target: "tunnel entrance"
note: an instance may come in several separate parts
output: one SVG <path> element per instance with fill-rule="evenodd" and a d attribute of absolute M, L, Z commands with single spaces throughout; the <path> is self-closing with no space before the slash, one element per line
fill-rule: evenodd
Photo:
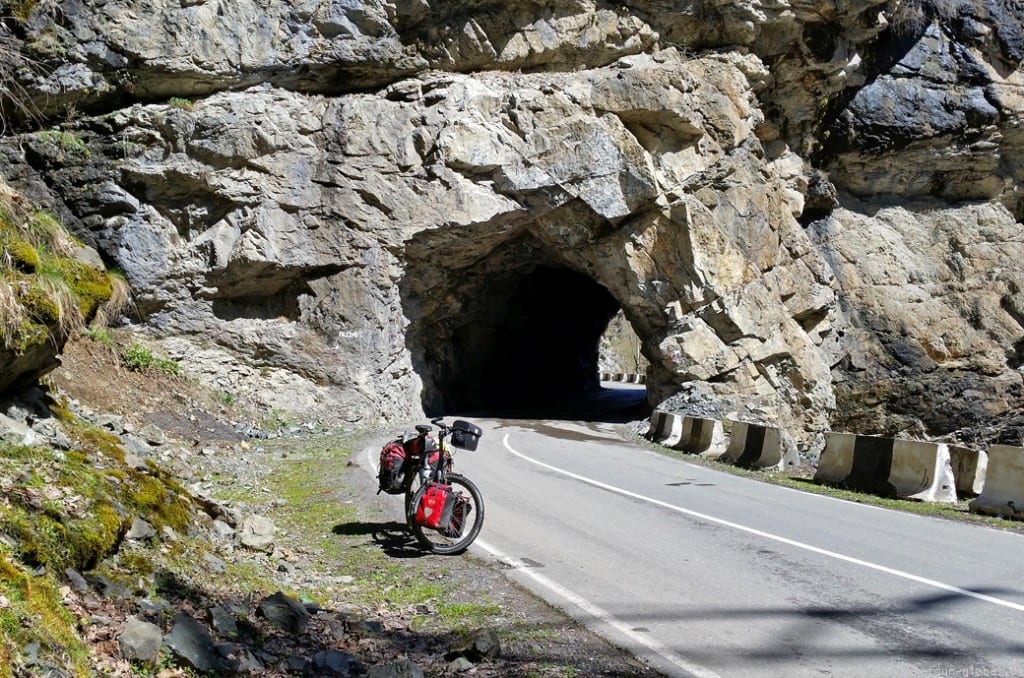
<path fill-rule="evenodd" d="M 458 272 L 456 279 L 451 272 L 420 295 L 421 320 L 410 328 L 409 339 L 417 370 L 424 383 L 423 408 L 429 414 L 466 414 L 544 418 L 567 416 L 586 407 L 585 402 L 600 391 L 599 345 L 605 328 L 620 309 L 619 301 L 603 286 L 586 275 L 561 264 L 538 241 L 528 237 L 499 248 L 499 252 Z M 645 393 L 633 390 L 631 405 L 646 406 Z"/>
<path fill-rule="evenodd" d="M 500 410 L 545 408 L 578 394 L 599 389 L 598 346 L 602 332 L 619 308 L 619 304 L 606 289 L 585 276 L 566 268 L 536 267 L 508 291 L 504 322 L 497 327 L 483 329 L 476 338 L 482 360 L 479 372 L 481 379 L 474 398 L 480 406 Z"/>

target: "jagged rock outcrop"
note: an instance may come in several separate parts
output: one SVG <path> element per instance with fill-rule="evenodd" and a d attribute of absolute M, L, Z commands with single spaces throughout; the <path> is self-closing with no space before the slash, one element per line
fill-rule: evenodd
<path fill-rule="evenodd" d="M 63 3 L 58 13 L 41 6 L 8 40 L 37 56 L 56 41 L 64 47 L 55 69 L 21 80 L 28 92 L 52 95 L 40 109 L 85 111 L 67 126 L 91 149 L 86 157 L 58 157 L 32 134 L 0 143 L 0 172 L 64 217 L 127 274 L 146 327 L 175 341 L 179 355 L 201 355 L 214 342 L 258 368 L 286 371 L 304 380 L 302 406 L 354 419 L 506 405 L 538 391 L 554 398 L 594 386 L 597 337 L 620 306 L 643 342 L 650 398 L 793 427 L 809 435 L 830 426 L 854 426 L 864 434 L 908 430 L 935 436 L 966 427 L 1001 437 L 1020 406 L 1020 295 L 1014 263 L 1022 204 L 1024 20 L 1017 0 L 967 2 L 703 2 L 606 6 L 591 2 L 435 3 L 284 3 L 269 9 L 250 3 Z"/>

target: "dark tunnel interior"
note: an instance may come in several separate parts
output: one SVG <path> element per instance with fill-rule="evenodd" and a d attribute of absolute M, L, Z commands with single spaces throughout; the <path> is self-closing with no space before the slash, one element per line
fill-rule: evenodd
<path fill-rule="evenodd" d="M 483 385 L 501 385 L 494 390 L 481 389 L 481 403 L 490 407 L 505 408 L 535 401 L 564 398 L 570 394 L 598 389 L 598 345 L 601 334 L 620 306 L 607 290 L 586 277 L 570 270 L 538 267 L 510 291 L 504 327 L 494 327 L 484 339 L 484 352 L 490 354 L 481 371 Z"/>
<path fill-rule="evenodd" d="M 600 338 L 621 305 L 606 288 L 583 274 L 561 266 L 538 262 L 499 274 L 482 275 L 461 301 L 464 311 L 442 347 L 428 341 L 424 343 L 425 382 L 432 382 L 433 388 L 424 388 L 424 408 L 429 414 L 458 413 L 498 416 L 551 417 L 562 415 L 586 400 L 588 395 L 601 391 L 598 362 Z M 634 402 L 643 397 L 643 392 L 633 395 Z"/>

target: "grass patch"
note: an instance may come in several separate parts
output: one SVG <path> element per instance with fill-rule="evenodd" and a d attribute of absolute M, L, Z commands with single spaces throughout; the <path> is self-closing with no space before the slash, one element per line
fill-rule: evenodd
<path fill-rule="evenodd" d="M 441 624 L 457 632 L 462 632 L 485 626 L 493 621 L 494 617 L 502 615 L 503 611 L 499 605 L 488 602 L 475 603 L 469 602 L 443 602 L 437 609 L 438 619 Z"/>
<path fill-rule="evenodd" d="M 170 107 L 192 112 L 194 106 L 193 102 L 187 98 L 177 97 L 173 97 L 169 99 L 168 104 Z"/>
<path fill-rule="evenodd" d="M 85 142 L 78 136 L 70 132 L 54 130 L 38 132 L 38 137 L 46 143 L 52 146 L 54 158 L 62 162 L 68 157 L 88 158 L 92 155 Z"/>
<path fill-rule="evenodd" d="M 169 376 L 181 376 L 181 368 L 177 361 L 157 356 L 147 347 L 136 341 L 122 348 L 120 357 L 123 365 L 128 369 L 140 372 L 153 371 L 159 372 Z"/>
<path fill-rule="evenodd" d="M 112 347 L 114 342 L 107 328 L 102 326 L 90 326 L 84 331 L 85 336 L 94 341 L 108 347 Z"/>
<path fill-rule="evenodd" d="M 270 461 L 270 471 L 261 481 L 271 496 L 284 500 L 267 511 L 277 526 L 288 533 L 301 534 L 304 546 L 315 550 L 317 559 L 336 573 L 352 580 L 344 590 L 344 599 L 350 603 L 365 605 L 377 610 L 403 611 L 411 616 L 413 628 L 456 632 L 485 625 L 501 612 L 501 607 L 488 601 L 462 601 L 448 586 L 450 567 L 457 566 L 457 561 L 445 561 L 442 557 L 394 558 L 380 542 L 378 532 L 403 534 L 404 526 L 353 499 L 366 492 L 355 485 L 367 482 L 362 468 L 347 465 L 354 447 L 344 435 L 329 434 L 299 440 L 306 441 Z M 337 595 L 337 591 L 310 592 L 318 596 Z M 233 499 L 244 499 L 243 495 L 232 489 Z M 402 497 L 391 497 L 393 501 L 401 503 Z"/>

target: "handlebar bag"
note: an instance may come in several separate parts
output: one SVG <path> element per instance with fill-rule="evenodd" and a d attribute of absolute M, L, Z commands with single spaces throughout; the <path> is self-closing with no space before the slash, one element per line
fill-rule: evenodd
<path fill-rule="evenodd" d="M 457 497 L 450 485 L 433 482 L 426 487 L 416 508 L 415 520 L 418 525 L 433 529 L 446 530 L 450 527 L 453 511 L 457 502 Z"/>
<path fill-rule="evenodd" d="M 384 445 L 381 451 L 378 475 L 379 488 L 378 493 L 382 491 L 391 494 L 398 494 L 403 492 L 403 483 L 405 476 L 406 451 L 400 440 L 394 440 Z"/>
<path fill-rule="evenodd" d="M 457 420 L 453 422 L 451 429 L 451 444 L 458 448 L 470 451 L 475 451 L 482 433 L 481 428 L 469 422 L 462 420 Z"/>

